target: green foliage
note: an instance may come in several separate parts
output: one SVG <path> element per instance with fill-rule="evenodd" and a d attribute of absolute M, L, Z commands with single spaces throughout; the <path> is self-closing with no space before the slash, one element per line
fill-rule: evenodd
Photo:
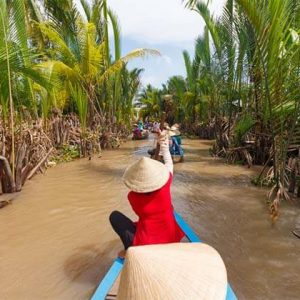
<path fill-rule="evenodd" d="M 75 86 L 70 85 L 70 89 L 72 98 L 76 105 L 78 112 L 79 118 L 83 133 L 86 131 L 87 118 L 88 106 L 88 101 L 86 93 L 85 93 L 81 87 L 77 85 Z"/>
<path fill-rule="evenodd" d="M 263 187 L 271 187 L 275 185 L 273 184 L 276 184 L 275 178 L 269 179 L 271 180 L 266 180 L 266 179 L 260 176 L 255 176 L 251 178 L 251 183 L 256 186 Z"/>
<path fill-rule="evenodd" d="M 145 118 L 146 117 L 151 117 L 157 120 L 160 116 L 160 112 L 164 110 L 163 105 L 162 92 L 157 89 L 154 88 L 150 85 L 148 85 L 142 92 L 139 96 L 138 100 L 137 105 L 142 106 L 140 113 L 141 117 Z"/>
<path fill-rule="evenodd" d="M 299 77 L 300 59 L 299 35 L 300 29 L 300 2 L 291 0 L 227 0 L 222 15 L 219 19 L 214 19 L 210 13 L 206 1 L 192 1 L 185 1 L 187 6 L 200 14 L 207 26 L 213 43 L 214 53 L 211 57 L 211 67 L 207 77 L 217 85 L 216 89 L 202 89 L 206 84 L 201 73 L 199 81 L 205 83 L 200 85 L 202 91 L 209 95 L 217 95 L 209 105 L 210 114 L 220 114 L 229 120 L 228 137 L 233 132 L 235 136 L 235 144 L 240 146 L 245 136 L 256 123 L 261 133 L 272 137 L 272 146 L 269 150 L 272 155 L 271 159 L 273 163 L 271 170 L 266 177 L 268 184 L 276 184 L 271 194 L 275 195 L 271 211 L 277 211 L 280 199 L 287 197 L 285 191 L 287 184 L 286 164 L 289 144 L 300 144 L 300 101 Z M 238 113 L 244 116 L 232 126 Z"/>
<path fill-rule="evenodd" d="M 127 70 L 127 63 L 133 59 L 150 55 L 159 55 L 158 51 L 151 49 L 136 49 L 121 57 L 120 27 L 117 17 L 109 8 L 106 1 L 97 0 L 90 3 L 85 0 L 80 1 L 83 11 L 81 15 L 74 0 L 48 0 L 38 3 L 34 0 L 22 0 L 10 1 L 0 0 L 0 92 L 1 118 L 6 121 L 13 118 L 14 110 L 21 117 L 28 117 L 28 111 L 33 119 L 42 116 L 46 120 L 52 107 L 69 112 L 75 110 L 79 114 L 81 124 L 83 128 L 92 124 L 95 118 L 108 121 L 129 124 L 132 116 L 133 100 L 138 90 L 140 83 L 139 77 L 142 70 Z M 107 33 L 111 27 L 114 39 L 112 44 Z M 114 49 L 114 56 L 111 55 L 111 49 Z"/>
<path fill-rule="evenodd" d="M 58 150 L 56 157 L 55 155 L 52 160 L 57 163 L 68 162 L 72 161 L 80 157 L 80 152 L 77 146 L 67 145 L 66 145 L 58 149 Z"/>
<path fill-rule="evenodd" d="M 300 79 L 299 75 L 300 63 L 300 2 L 292 0 L 226 0 L 222 15 L 216 19 L 211 13 L 208 5 L 211 1 L 191 1 L 184 1 L 188 8 L 198 13 L 206 25 L 203 35 L 198 37 L 195 42 L 195 49 L 193 57 L 188 51 L 183 51 L 183 60 L 186 70 L 186 78 L 175 76 L 171 77 L 161 90 L 156 90 L 155 95 L 171 94 L 173 100 L 172 113 L 176 121 L 191 129 L 196 124 L 215 124 L 217 143 L 220 147 L 220 151 L 224 152 L 230 146 L 243 147 L 245 139 L 249 137 L 257 152 L 267 152 L 263 155 L 257 154 L 273 164 L 267 176 L 267 184 L 277 184 L 272 190 L 274 211 L 278 207 L 280 199 L 287 197 L 285 191 L 287 184 L 286 166 L 288 149 L 290 145 L 300 145 Z M 152 91 L 148 91 L 144 101 L 144 111 L 153 116 L 158 115 L 155 109 L 161 101 L 155 97 Z"/>
<path fill-rule="evenodd" d="M 237 146 L 241 144 L 245 135 L 251 130 L 256 123 L 256 122 L 252 117 L 251 115 L 244 115 L 235 125 L 234 130 L 235 138 L 235 142 Z"/>

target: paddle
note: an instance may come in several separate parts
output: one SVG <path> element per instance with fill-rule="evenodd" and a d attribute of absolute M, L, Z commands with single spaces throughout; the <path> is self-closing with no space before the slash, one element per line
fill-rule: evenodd
<path fill-rule="evenodd" d="M 160 126 L 160 130 L 163 131 L 164 127 L 164 125 L 166 117 L 166 113 L 164 112 L 163 111 L 161 118 Z M 158 142 L 156 148 L 155 152 L 154 159 L 157 160 L 159 159 L 160 145 Z"/>

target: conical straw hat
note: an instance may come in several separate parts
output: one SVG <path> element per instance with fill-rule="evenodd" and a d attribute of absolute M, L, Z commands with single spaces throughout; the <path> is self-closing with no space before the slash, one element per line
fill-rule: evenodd
<path fill-rule="evenodd" d="M 164 122 L 164 126 L 163 126 L 165 130 L 170 130 L 169 124 L 166 122 Z"/>
<path fill-rule="evenodd" d="M 170 129 L 170 133 L 169 133 L 171 137 L 173 136 L 177 136 L 181 134 L 179 130 L 179 126 L 178 124 L 174 124 Z"/>
<path fill-rule="evenodd" d="M 175 125 L 171 126 L 171 130 L 174 130 L 179 129 L 179 125 L 177 124 L 173 124 Z"/>
<path fill-rule="evenodd" d="M 143 157 L 128 167 L 125 172 L 123 176 L 123 180 L 126 186 L 131 190 L 135 192 L 141 193 L 145 193 L 154 191 L 159 189 L 166 184 L 169 178 L 169 172 L 167 168 L 162 163 L 152 159 L 145 157 Z"/>
<path fill-rule="evenodd" d="M 179 136 L 181 134 L 179 130 L 177 129 L 173 129 L 171 128 L 169 132 L 169 134 L 171 137 L 174 136 Z"/>
<path fill-rule="evenodd" d="M 174 244 L 152 245 L 134 247 L 130 247 L 127 251 L 124 268 L 122 272 L 117 298 L 119 300 L 204 300 L 222 300 L 226 298 L 227 284 L 227 276 L 226 269 L 221 257 L 215 249 L 203 243 L 178 243 Z"/>

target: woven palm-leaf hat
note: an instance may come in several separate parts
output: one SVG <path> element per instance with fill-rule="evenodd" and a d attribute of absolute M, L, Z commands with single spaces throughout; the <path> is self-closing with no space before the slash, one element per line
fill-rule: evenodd
<path fill-rule="evenodd" d="M 176 243 L 173 244 L 149 245 L 145 246 L 131 247 L 127 250 L 125 264 L 121 276 L 117 300 L 209 300 L 224 300 L 226 296 L 227 286 L 227 275 L 225 266 L 221 257 L 215 249 L 203 243 Z"/>
<path fill-rule="evenodd" d="M 177 136 L 181 135 L 181 131 L 180 133 L 179 128 L 177 124 L 176 124 L 172 126 L 169 131 L 169 135 L 172 137 L 173 136 Z"/>
<path fill-rule="evenodd" d="M 169 131 L 169 135 L 172 137 L 173 136 L 177 136 L 181 135 L 180 131 L 177 129 L 172 129 Z"/>
<path fill-rule="evenodd" d="M 169 178 L 169 172 L 165 165 L 160 162 L 146 157 L 142 157 L 127 168 L 123 176 L 123 181 L 126 186 L 131 190 L 135 192 L 141 193 L 145 193 L 154 191 L 159 189 L 164 186 L 167 182 Z"/>
<path fill-rule="evenodd" d="M 170 129 L 172 130 L 179 129 L 179 125 L 177 124 L 173 124 L 175 125 L 172 125 Z"/>
<path fill-rule="evenodd" d="M 179 129 L 180 127 L 181 126 L 177 123 L 174 124 L 174 126 L 173 124 L 171 128 L 174 128 Z"/>

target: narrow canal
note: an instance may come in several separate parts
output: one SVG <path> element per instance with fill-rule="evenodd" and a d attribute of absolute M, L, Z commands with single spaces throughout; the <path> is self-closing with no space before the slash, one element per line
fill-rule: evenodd
<path fill-rule="evenodd" d="M 117 252 L 121 249 L 121 245 L 108 222 L 109 213 L 117 208 L 134 218 L 126 199 L 127 190 L 120 180 L 127 165 L 138 156 L 144 155 L 151 145 L 151 141 L 130 142 L 117 151 L 105 151 L 102 158 L 95 158 L 91 161 L 81 160 L 60 165 L 47 171 L 46 175 L 40 175 L 28 182 L 23 190 L 10 205 L 0 211 L 0 299 L 6 300 L 33 299 L 88 299 L 105 273 Z M 221 254 L 227 267 L 229 279 L 239 299 L 299 299 L 300 291 L 300 241 L 290 233 L 300 212 L 299 208 L 284 204 L 281 209 L 281 215 L 276 225 L 271 227 L 265 205 L 266 191 L 252 186 L 248 180 L 255 172 L 244 167 L 227 165 L 220 160 L 211 158 L 208 153 L 210 143 L 206 141 L 192 140 L 184 140 L 186 155 L 185 163 L 175 165 L 175 177 L 172 188 L 173 200 L 176 209 L 196 231 L 203 240 L 216 248 Z"/>

